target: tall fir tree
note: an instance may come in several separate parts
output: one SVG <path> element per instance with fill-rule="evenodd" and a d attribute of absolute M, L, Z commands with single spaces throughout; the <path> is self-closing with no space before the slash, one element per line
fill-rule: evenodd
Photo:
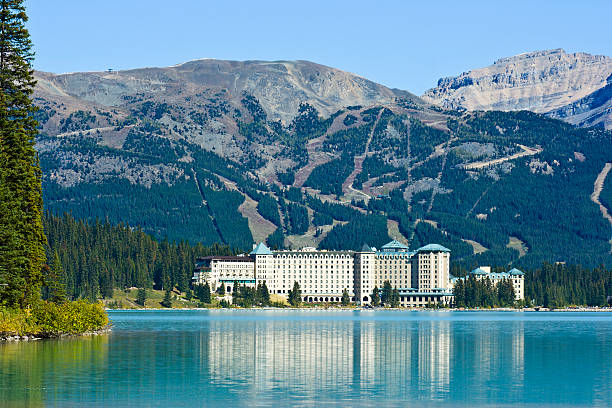
<path fill-rule="evenodd" d="M 344 306 L 345 306 L 349 305 L 350 301 L 350 297 L 346 288 L 343 291 L 341 300 L 341 304 Z"/>
<path fill-rule="evenodd" d="M 202 288 L 201 298 L 200 296 L 199 298 L 203 303 L 207 303 L 210 304 L 211 302 L 211 294 L 210 287 L 208 283 L 205 283 Z"/>
<path fill-rule="evenodd" d="M 377 286 L 375 286 L 371 295 L 371 302 L 372 306 L 376 307 L 380 305 L 380 295 L 379 290 Z"/>
<path fill-rule="evenodd" d="M 62 266 L 58 252 L 54 250 L 52 262 L 50 266 L 42 269 L 45 273 L 43 277 L 44 280 L 43 297 L 55 303 L 64 303 L 67 299 L 65 284 L 65 279 L 63 266 Z"/>
<path fill-rule="evenodd" d="M 160 301 L 161 306 L 167 308 L 171 308 L 172 306 L 171 289 L 169 288 L 168 287 L 165 291 L 164 297 L 162 301 L 161 303 Z"/>
<path fill-rule="evenodd" d="M 301 302 L 301 289 L 299 283 L 295 280 L 293 287 L 293 289 L 289 291 L 288 296 L 288 302 L 293 306 L 298 306 Z"/>
<path fill-rule="evenodd" d="M 34 303 L 40 296 L 40 289 L 43 281 L 42 268 L 46 260 L 45 251 L 46 238 L 43 232 L 41 174 L 38 157 L 34 148 L 37 123 L 33 117 L 35 110 L 31 98 L 35 84 L 32 66 L 33 55 L 32 46 L 25 24 L 28 20 L 22 0 L 0 0 L 0 219 L 0 282 L 7 285 L 0 293 L 0 303 L 16 307 L 26 307 Z"/>

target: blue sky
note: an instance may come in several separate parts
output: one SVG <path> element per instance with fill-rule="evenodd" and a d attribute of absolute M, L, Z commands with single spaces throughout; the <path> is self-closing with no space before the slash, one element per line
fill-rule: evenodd
<path fill-rule="evenodd" d="M 30 31 L 36 52 L 35 69 L 52 72 L 95 71 L 109 68 L 120 69 L 170 65 L 198 58 L 280 60 L 308 60 L 352 72 L 390 87 L 405 89 L 418 94 L 435 85 L 438 78 L 489 65 L 496 59 L 534 50 L 562 48 L 569 52 L 581 51 L 612 56 L 612 32 L 610 28 L 612 1 L 428 1 L 340 1 L 326 0 L 292 1 L 172 0 L 26 0 Z"/>

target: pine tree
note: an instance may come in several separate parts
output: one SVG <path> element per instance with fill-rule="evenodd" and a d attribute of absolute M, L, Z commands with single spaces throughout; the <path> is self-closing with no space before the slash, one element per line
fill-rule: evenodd
<path fill-rule="evenodd" d="M 390 304 L 392 308 L 396 308 L 399 307 L 400 303 L 400 297 L 399 292 L 397 288 L 393 288 L 392 292 L 391 293 Z"/>
<path fill-rule="evenodd" d="M 144 307 L 145 306 L 146 298 L 146 289 L 144 288 L 139 288 L 137 294 L 137 296 L 136 303 Z"/>
<path fill-rule="evenodd" d="M 208 283 L 205 283 L 202 287 L 201 294 L 199 298 L 202 302 L 210 304 L 211 302 L 211 294 L 210 287 Z"/>
<path fill-rule="evenodd" d="M 46 269 L 46 273 L 44 277 L 44 282 L 47 295 L 46 298 L 55 303 L 64 303 L 67 299 L 64 281 L 64 271 L 57 251 L 54 251 L 52 264 Z"/>
<path fill-rule="evenodd" d="M 343 291 L 341 300 L 341 304 L 344 306 L 345 306 L 349 305 L 350 301 L 350 298 L 347 290 L 346 287 Z"/>
<path fill-rule="evenodd" d="M 27 18 L 22 0 L 0 0 L 0 181 L 0 283 L 8 285 L 0 293 L 0 303 L 22 307 L 33 304 L 40 296 L 40 289 L 43 281 L 42 267 L 46 260 L 44 247 L 46 243 L 42 222 L 42 203 L 41 172 L 36 152 L 34 148 L 37 124 L 32 115 L 35 110 L 31 100 L 35 82 L 31 63 L 33 59 L 32 45 L 25 25 Z"/>
<path fill-rule="evenodd" d="M 376 307 L 380 305 L 380 299 L 379 288 L 376 286 L 375 286 L 371 295 L 371 302 L 372 306 Z"/>
<path fill-rule="evenodd" d="M 384 280 L 381 298 L 381 303 L 386 304 L 390 304 L 391 300 L 392 290 L 392 286 L 390 282 L 391 281 L 386 280 L 385 282 Z"/>
<path fill-rule="evenodd" d="M 171 291 L 169 287 L 168 287 L 165 292 L 164 298 L 163 299 L 161 303 L 160 301 L 161 306 L 166 308 L 170 308 L 172 305 L 171 295 Z"/>
<path fill-rule="evenodd" d="M 269 291 L 265 282 L 258 284 L 257 291 L 257 301 L 259 302 L 263 305 L 268 305 L 270 302 L 270 296 Z"/>
<path fill-rule="evenodd" d="M 301 302 L 301 291 L 299 283 L 295 280 L 293 287 L 293 289 L 289 291 L 288 295 L 288 299 L 289 303 L 293 306 L 298 306 Z"/>
<path fill-rule="evenodd" d="M 497 290 L 498 305 L 503 307 L 510 306 L 514 305 L 515 299 L 515 294 L 513 285 L 511 281 L 507 279 L 504 279 L 498 283 L 496 288 Z"/>

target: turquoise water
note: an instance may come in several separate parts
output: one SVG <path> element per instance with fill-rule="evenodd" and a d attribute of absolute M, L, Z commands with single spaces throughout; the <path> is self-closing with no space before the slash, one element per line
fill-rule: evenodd
<path fill-rule="evenodd" d="M 110 311 L 114 328 L 111 334 L 85 338 L 0 344 L 0 404 L 4 406 L 112 407 L 287 406 L 434 406 L 531 406 L 612 406 L 612 313 L 421 312 L 401 311 L 353 311 L 218 310 L 210 311 Z"/>

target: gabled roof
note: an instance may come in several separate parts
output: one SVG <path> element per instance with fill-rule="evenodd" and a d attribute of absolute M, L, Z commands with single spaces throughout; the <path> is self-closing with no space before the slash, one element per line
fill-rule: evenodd
<path fill-rule="evenodd" d="M 360 251 L 358 252 L 374 252 L 368 245 L 364 243 Z"/>
<path fill-rule="evenodd" d="M 273 255 L 273 254 L 269 248 L 262 242 L 260 242 L 250 253 L 249 255 Z"/>
<path fill-rule="evenodd" d="M 429 244 L 417 249 L 417 252 L 451 252 L 449 249 L 442 246 L 438 244 Z"/>
<path fill-rule="evenodd" d="M 469 273 L 476 275 L 487 275 L 487 272 L 480 268 L 477 268 L 473 270 Z"/>
<path fill-rule="evenodd" d="M 511 269 L 508 273 L 511 275 L 523 275 L 525 274 L 521 271 L 515 268 Z"/>
<path fill-rule="evenodd" d="M 395 250 L 399 249 L 403 250 L 407 250 L 408 248 L 407 246 L 395 240 L 392 241 L 382 246 L 382 250 Z"/>

